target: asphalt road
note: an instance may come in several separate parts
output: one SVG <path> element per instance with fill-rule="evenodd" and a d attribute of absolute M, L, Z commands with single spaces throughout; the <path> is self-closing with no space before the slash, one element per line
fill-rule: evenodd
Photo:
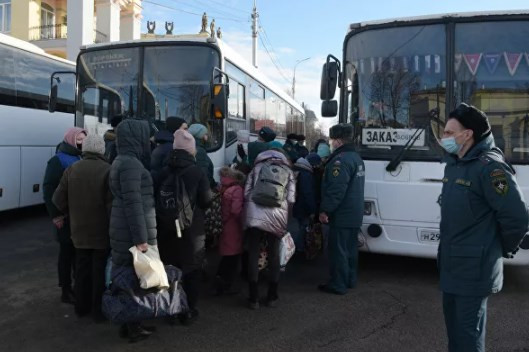
<path fill-rule="evenodd" d="M 200 305 L 200 319 L 192 327 L 168 326 L 162 321 L 151 322 L 158 327 L 157 333 L 148 340 L 131 345 L 118 337 L 117 328 L 108 323 L 96 325 L 88 318 L 80 319 L 76 317 L 71 306 L 60 303 L 56 274 L 56 260 L 58 246 L 54 240 L 53 229 L 42 207 L 0 213 L 0 242 L 3 252 L 0 256 L 0 351 L 175 351 L 446 351 L 447 347 L 435 261 L 430 260 L 374 255 L 361 255 L 359 285 L 346 296 L 335 296 L 319 293 L 314 287 L 325 279 L 326 266 L 324 257 L 311 262 L 295 257 L 280 280 L 280 306 L 275 309 L 262 308 L 257 311 L 250 311 L 244 306 L 245 288 L 240 296 L 216 298 L 207 295 L 209 283 L 204 283 L 204 295 Z M 489 300 L 487 335 L 487 351 L 529 351 L 529 268 L 507 267 L 504 291 Z M 264 283 L 260 291 L 265 294 Z"/>

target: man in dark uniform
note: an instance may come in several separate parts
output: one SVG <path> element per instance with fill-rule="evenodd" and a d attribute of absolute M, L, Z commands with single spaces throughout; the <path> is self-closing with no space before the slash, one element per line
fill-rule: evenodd
<path fill-rule="evenodd" d="M 277 134 L 269 127 L 264 126 L 260 129 L 258 133 L 258 140 L 248 143 L 248 162 L 251 168 L 253 168 L 254 161 L 260 153 L 269 149 L 270 149 L 268 143 L 275 140 Z"/>
<path fill-rule="evenodd" d="M 297 135 L 293 133 L 291 133 L 287 135 L 287 139 L 284 144 L 283 146 L 283 150 L 287 153 L 289 158 L 292 163 L 295 163 L 299 157 L 296 147 L 298 142 L 297 139 Z"/>
<path fill-rule="evenodd" d="M 468 352 L 485 351 L 485 335 L 488 295 L 501 291 L 503 280 L 503 257 L 512 258 L 528 230 L 529 217 L 522 193 L 516 182 L 513 169 L 507 164 L 501 151 L 495 146 L 487 116 L 481 111 L 472 106 L 462 104 L 449 114 L 441 144 L 448 153 L 445 159 L 446 163 L 441 200 L 440 243 L 438 253 L 438 265 L 440 272 L 440 286 L 443 293 L 443 308 L 449 343 L 449 351 Z"/>
<path fill-rule="evenodd" d="M 297 135 L 296 136 L 297 142 L 296 146 L 295 146 L 298 157 L 303 158 L 307 157 L 308 153 L 309 155 L 309 150 L 304 146 L 306 138 L 305 135 L 301 134 Z"/>
<path fill-rule="evenodd" d="M 330 230 L 328 244 L 328 252 L 330 263 L 330 278 L 327 283 L 317 286 L 321 291 L 336 294 L 345 294 L 349 288 L 354 288 L 357 280 L 357 263 L 358 251 L 357 246 L 358 232 L 363 220 L 364 202 L 365 167 L 363 161 L 355 151 L 353 145 L 353 126 L 349 124 L 337 124 L 330 129 L 330 141 L 333 151 L 326 164 L 322 184 L 322 198 L 319 218 L 322 223 L 330 225 Z"/>

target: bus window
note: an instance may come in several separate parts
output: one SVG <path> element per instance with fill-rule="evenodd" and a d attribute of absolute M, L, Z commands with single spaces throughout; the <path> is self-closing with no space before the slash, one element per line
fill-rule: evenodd
<path fill-rule="evenodd" d="M 276 118 L 277 118 L 278 106 L 279 102 L 277 97 L 274 94 L 267 90 L 266 93 L 266 126 L 270 127 L 272 129 L 277 133 Z"/>
<path fill-rule="evenodd" d="M 356 85 L 353 75 L 356 71 L 358 88 L 353 90 L 350 101 L 358 104 L 358 110 L 351 109 L 350 114 L 357 117 L 355 132 L 356 147 L 363 157 L 369 159 L 391 159 L 400 152 L 405 144 L 418 129 L 420 134 L 411 150 L 406 154 L 406 158 L 417 160 L 440 160 L 442 152 L 436 138 L 444 123 L 446 80 L 446 44 L 445 25 L 431 25 L 400 27 L 361 32 L 351 37 L 346 46 L 346 61 L 351 62 L 358 70 L 346 69 L 347 80 Z"/>
<path fill-rule="evenodd" d="M 527 39 L 529 35 L 529 23 L 515 21 L 511 22 L 488 22 L 456 24 L 455 40 L 455 103 L 465 102 L 474 105 L 485 112 L 488 116 L 497 146 L 503 150 L 507 159 L 513 163 L 527 163 L 529 155 L 529 82 L 529 56 L 525 57 L 527 49 Z"/>
<path fill-rule="evenodd" d="M 19 50 L 16 54 L 16 59 L 15 63 L 16 69 L 16 86 L 17 106 L 45 110 L 48 108 L 48 97 L 49 91 L 51 70 L 43 69 L 49 67 L 49 60 L 31 53 Z"/>
<path fill-rule="evenodd" d="M 244 109 L 245 103 L 245 87 L 241 84 L 233 79 L 231 79 L 229 84 L 230 88 L 230 92 L 228 100 L 228 107 L 229 115 L 227 121 L 226 143 L 230 143 L 236 139 L 236 135 L 238 130 L 246 130 L 246 118 Z"/>
<path fill-rule="evenodd" d="M 9 47 L 4 45 L 0 45 L 0 62 L 2 63 L 0 66 L 0 105 L 9 105 L 13 106 L 16 105 L 15 80 L 16 73 L 15 72 L 15 65 L 14 50 Z"/>
<path fill-rule="evenodd" d="M 208 127 L 210 137 L 208 141 L 207 150 L 215 150 L 221 147 L 223 142 L 223 121 L 210 119 L 210 85 L 211 75 L 214 67 L 219 67 L 219 54 L 215 49 L 204 46 L 189 46 L 169 46 L 149 47 L 145 48 L 143 75 L 144 79 L 143 86 L 144 103 L 141 118 L 165 121 L 167 117 L 175 116 L 185 119 L 189 125 L 199 123 Z"/>
<path fill-rule="evenodd" d="M 126 117 L 138 117 L 137 105 L 139 66 L 139 48 L 124 48 L 89 52 L 81 54 L 78 63 L 79 94 L 78 101 L 78 111 L 76 124 L 94 131 L 106 130 L 109 126 L 99 125 L 104 123 L 103 118 L 111 114 L 121 113 Z M 104 108 L 105 104 L 112 112 L 106 113 Z"/>
<path fill-rule="evenodd" d="M 255 82 L 252 82 L 250 90 L 250 132 L 257 133 L 262 127 L 266 126 L 266 118 L 265 109 L 266 111 L 265 102 L 265 93 L 264 89 Z"/>
<path fill-rule="evenodd" d="M 286 123 L 286 115 L 287 105 L 282 99 L 278 98 L 278 106 L 276 120 L 276 130 L 277 136 L 282 137 L 286 137 L 287 133 L 286 132 L 287 128 Z"/>

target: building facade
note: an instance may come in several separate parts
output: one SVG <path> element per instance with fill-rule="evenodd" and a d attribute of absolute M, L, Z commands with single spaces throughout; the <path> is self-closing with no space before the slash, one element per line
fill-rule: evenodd
<path fill-rule="evenodd" d="M 48 53 L 74 61 L 79 51 L 80 46 L 95 43 L 140 39 L 141 14 L 142 10 L 141 0 L 0 0 L 0 33 L 8 34 L 20 39 L 29 41 L 43 49 Z"/>

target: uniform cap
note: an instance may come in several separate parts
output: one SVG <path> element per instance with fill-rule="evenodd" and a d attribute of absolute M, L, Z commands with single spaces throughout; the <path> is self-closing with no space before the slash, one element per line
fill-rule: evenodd
<path fill-rule="evenodd" d="M 473 106 L 465 103 L 461 103 L 456 109 L 449 113 L 449 118 L 453 118 L 457 120 L 464 128 L 472 130 L 474 135 L 474 140 L 477 142 L 482 140 L 491 130 L 490 124 L 487 117 L 485 113 Z"/>
<path fill-rule="evenodd" d="M 331 139 L 343 139 L 352 138 L 353 134 L 353 126 L 350 124 L 341 123 L 336 125 L 335 125 L 330 128 L 329 135 Z"/>

